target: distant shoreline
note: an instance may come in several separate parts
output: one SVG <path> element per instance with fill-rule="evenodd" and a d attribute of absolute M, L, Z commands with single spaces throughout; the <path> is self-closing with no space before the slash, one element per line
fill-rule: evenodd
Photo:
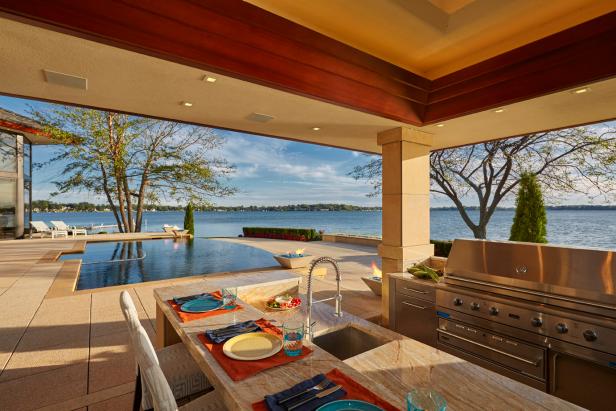
<path fill-rule="evenodd" d="M 354 206 L 347 208 L 312 208 L 310 209 L 297 207 L 297 208 L 283 206 L 279 207 L 273 206 L 271 207 L 217 207 L 209 209 L 197 210 L 197 212 L 325 212 L 354 212 L 377 211 L 382 211 L 381 207 L 362 207 Z M 546 210 L 557 211 L 611 211 L 616 210 L 616 205 L 566 205 L 564 206 L 546 206 Z M 82 209 L 50 209 L 42 210 L 33 207 L 33 213 L 68 213 L 72 212 L 87 213 L 98 213 L 111 212 L 111 210 L 99 209 L 92 210 Z M 157 213 L 182 212 L 184 208 L 154 209 L 151 208 L 144 211 L 147 213 Z M 431 207 L 430 211 L 457 211 L 457 207 Z M 514 211 L 515 207 L 498 207 L 495 211 Z M 464 209 L 471 211 L 480 209 L 478 207 L 470 206 Z"/>

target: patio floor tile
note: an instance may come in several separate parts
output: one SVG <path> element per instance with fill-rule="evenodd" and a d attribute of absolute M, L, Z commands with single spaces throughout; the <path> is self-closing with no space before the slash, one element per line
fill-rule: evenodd
<path fill-rule="evenodd" d="M 0 384 L 0 397 L 3 403 L 3 409 L 14 411 L 27 410 L 35 409 L 43 406 L 57 403 L 78 396 L 86 394 L 87 386 L 87 363 L 84 363 L 76 365 L 68 366 L 18 379 Z"/>

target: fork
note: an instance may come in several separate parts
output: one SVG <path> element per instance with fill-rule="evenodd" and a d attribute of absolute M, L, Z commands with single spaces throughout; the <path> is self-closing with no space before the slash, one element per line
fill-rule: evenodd
<path fill-rule="evenodd" d="M 314 390 L 315 391 L 321 391 L 325 389 L 330 384 L 330 380 L 324 379 L 323 381 L 316 385 L 301 392 L 288 397 L 277 401 L 278 405 L 288 402 L 288 401 L 301 396 Z"/>

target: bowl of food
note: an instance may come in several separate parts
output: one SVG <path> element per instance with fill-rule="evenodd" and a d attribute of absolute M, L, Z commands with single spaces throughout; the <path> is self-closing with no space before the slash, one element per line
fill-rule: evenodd
<path fill-rule="evenodd" d="M 278 311 L 284 311 L 294 309 L 301 306 L 302 300 L 298 297 L 294 297 L 290 295 L 280 295 L 270 299 L 266 302 L 266 306 L 269 310 Z"/>

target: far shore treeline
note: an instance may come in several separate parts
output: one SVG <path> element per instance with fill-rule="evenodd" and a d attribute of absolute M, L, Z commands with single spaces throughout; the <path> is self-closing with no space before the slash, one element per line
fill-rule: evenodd
<path fill-rule="evenodd" d="M 303 204 L 272 206 L 220 206 L 194 207 L 195 211 L 226 211 L 230 212 L 237 211 L 379 211 L 382 207 L 367 207 L 344 204 Z M 108 204 L 93 204 L 88 202 L 66 203 L 58 203 L 46 200 L 37 200 L 32 202 L 32 208 L 34 212 L 101 212 L 110 211 Z M 561 205 L 559 206 L 545 206 L 549 210 L 616 210 L 616 205 Z M 146 205 L 145 210 L 148 211 L 164 212 L 171 211 L 183 211 L 185 206 L 179 205 Z M 435 207 L 431 210 L 455 210 L 455 207 Z M 513 207 L 499 207 L 498 210 L 513 210 Z M 476 207 L 470 206 L 465 209 L 472 210 L 479 209 Z"/>

